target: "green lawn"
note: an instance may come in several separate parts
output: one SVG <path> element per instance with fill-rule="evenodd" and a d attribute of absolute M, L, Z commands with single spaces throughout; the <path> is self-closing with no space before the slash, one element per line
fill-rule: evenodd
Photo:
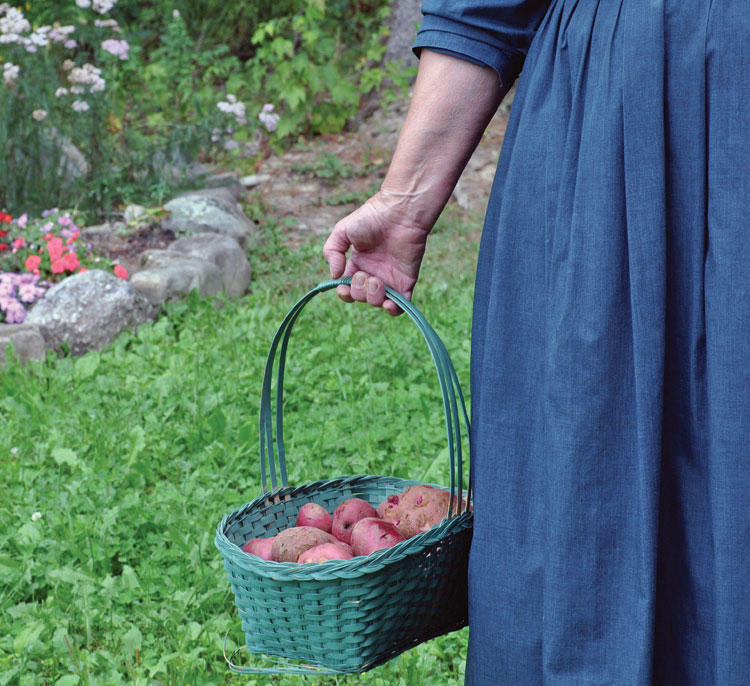
<path fill-rule="evenodd" d="M 0 482 L 5 486 L 0 511 L 0 684 L 108 685 L 113 684 L 412 684 L 440 686 L 463 683 L 467 630 L 431 641 L 362 676 L 330 678 L 238 676 L 227 671 L 221 648 L 228 629 L 230 649 L 244 642 L 220 555 L 212 543 L 219 518 L 260 494 L 257 417 L 263 364 L 275 328 L 298 297 L 328 274 L 317 241 L 292 252 L 275 240 L 270 225 L 265 248 L 252 255 L 255 276 L 250 295 L 221 305 L 194 297 L 169 307 L 167 315 L 133 335 L 126 332 L 104 351 L 0 370 Z M 361 306 L 345 306 L 330 292 L 315 299 L 300 317 L 290 344 L 286 382 L 285 434 L 292 483 L 358 473 L 387 474 L 447 484 L 447 453 L 438 384 L 424 343 L 412 322 Z M 445 341 L 468 397 L 469 339 L 477 229 L 447 213 L 432 238 L 415 302 Z"/>

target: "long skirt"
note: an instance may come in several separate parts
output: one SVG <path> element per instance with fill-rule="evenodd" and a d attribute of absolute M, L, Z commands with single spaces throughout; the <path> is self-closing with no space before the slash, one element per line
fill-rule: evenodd
<path fill-rule="evenodd" d="M 472 426 L 476 495 L 476 518 L 470 563 L 470 633 L 467 683 L 477 686 L 594 685 L 747 686 L 750 682 L 750 6 L 746 0 L 554 0 L 533 40 L 518 85 L 484 229 L 477 275 L 472 358 Z"/>

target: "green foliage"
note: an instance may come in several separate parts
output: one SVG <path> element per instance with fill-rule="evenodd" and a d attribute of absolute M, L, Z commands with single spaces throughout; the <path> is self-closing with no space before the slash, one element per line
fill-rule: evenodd
<path fill-rule="evenodd" d="M 192 161 L 212 159 L 248 144 L 256 152 L 267 137 L 277 148 L 300 136 L 341 130 L 366 93 L 396 88 L 405 89 L 411 74 L 391 64 L 382 66 L 387 1 L 299 0 L 240 2 L 155 0 L 149 3 L 121 0 L 105 15 L 67 0 L 59 3 L 31 2 L 22 8 L 33 25 L 21 32 L 22 40 L 0 44 L 0 65 L 18 65 L 20 74 L 0 84 L 0 144 L 6 154 L 0 157 L 0 208 L 17 215 L 26 212 L 36 214 L 53 205 L 75 206 L 93 221 L 116 205 L 129 202 L 160 204 L 168 194 L 191 183 L 187 172 Z M 24 44 L 40 26 L 46 31 L 61 25 L 73 27 L 67 40 L 49 40 L 32 53 Z M 99 85 L 84 84 L 82 93 L 71 93 L 71 63 L 78 67 L 90 65 L 99 71 Z M 277 128 L 262 126 L 258 116 L 265 104 L 272 104 L 280 118 Z M 216 108 L 221 99 L 233 97 L 245 110 L 232 116 Z M 129 46 L 124 59 L 105 50 L 105 40 L 127 41 Z M 71 156 L 72 145 L 83 154 Z"/>
<path fill-rule="evenodd" d="M 384 39 L 386 35 L 383 22 L 389 11 L 387 6 L 380 8 L 366 23 L 369 29 L 355 51 L 351 42 L 351 34 L 357 32 L 341 13 L 327 9 L 324 0 L 308 0 L 304 9 L 295 14 L 275 18 L 259 24 L 250 39 L 256 50 L 255 56 L 246 64 L 248 83 L 252 90 L 263 93 L 267 102 L 284 104 L 283 113 L 276 135 L 281 139 L 295 133 L 322 133 L 341 130 L 348 119 L 356 113 L 362 95 L 380 87 L 383 82 L 383 70 L 380 65 L 385 49 Z M 392 82 L 403 89 L 407 86 L 410 73 L 402 72 L 392 64 L 387 70 Z"/>
<path fill-rule="evenodd" d="M 215 108 L 217 97 L 211 86 L 224 79 L 234 62 L 224 57 L 225 47 L 196 53 L 179 17 L 171 19 L 162 44 L 155 52 L 157 61 L 146 69 L 142 47 L 133 40 L 125 60 L 105 50 L 105 40 L 126 40 L 130 35 L 115 24 L 102 24 L 98 14 L 76 8 L 78 21 L 66 41 L 49 39 L 34 52 L 30 52 L 21 40 L 0 45 L 2 63 L 18 66 L 18 75 L 0 88 L 0 144 L 7 153 L 0 158 L 0 205 L 17 215 L 24 211 L 36 214 L 53 205 L 76 206 L 95 220 L 97 211 L 137 197 L 140 202 L 159 201 L 166 191 L 181 187 L 181 171 L 199 154 L 212 150 L 211 130 L 224 124 L 225 116 Z M 199 64 L 210 60 L 213 66 L 198 79 Z M 79 69 L 87 69 L 86 81 L 74 80 Z M 25 40 L 34 33 L 28 30 L 21 35 Z M 39 15 L 47 17 L 49 8 Z"/>
<path fill-rule="evenodd" d="M 228 672 L 221 653 L 225 634 L 229 651 L 244 642 L 229 585 L 212 538 L 221 516 L 255 497 L 260 491 L 257 418 L 262 370 L 272 335 L 291 304 L 313 284 L 327 277 L 318 242 L 291 249 L 273 239 L 279 228 L 267 217 L 260 217 L 266 244 L 251 255 L 256 278 L 251 295 L 216 308 L 213 301 L 193 297 L 172 305 L 158 322 L 121 335 L 109 348 L 77 358 L 61 357 L 22 367 L 12 363 L 0 376 L 0 480 L 6 492 L 0 510 L 0 684 L 108 684 L 265 684 L 331 686 L 335 684 L 456 686 L 462 684 L 467 635 L 465 630 L 431 641 L 364 675 L 337 678 L 237 677 Z M 294 328 L 288 354 L 285 419 L 288 459 L 293 483 L 354 473 L 391 474 L 448 483 L 444 429 L 436 378 L 424 343 L 412 323 L 362 306 L 345 306 L 330 292 L 310 303 Z M 415 301 L 445 341 L 467 393 L 470 318 L 475 237 L 470 227 L 458 225 L 449 216 L 429 247 Z"/>

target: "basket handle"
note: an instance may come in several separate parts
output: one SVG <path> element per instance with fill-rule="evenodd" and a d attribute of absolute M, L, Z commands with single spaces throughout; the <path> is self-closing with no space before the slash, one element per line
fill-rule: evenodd
<path fill-rule="evenodd" d="M 276 490 L 280 478 L 281 486 L 287 486 L 288 482 L 283 434 L 283 384 L 287 349 L 292 328 L 303 308 L 316 295 L 342 285 L 351 285 L 351 278 L 347 277 L 320 283 L 295 303 L 284 318 L 273 339 L 267 358 L 262 388 L 260 414 L 260 459 L 262 489 L 268 491 L 268 478 L 270 474 L 271 488 Z M 470 437 L 470 425 L 463 395 L 455 370 L 445 347 L 440 338 L 424 317 L 410 301 L 394 290 L 386 288 L 386 296 L 393 301 L 410 317 L 424 337 L 436 368 L 442 396 L 445 415 L 446 434 L 449 448 L 450 472 L 450 495 L 449 518 L 453 516 L 456 493 L 463 493 L 463 457 L 459 409 L 466 429 L 466 435 Z M 273 445 L 273 428 L 271 406 L 271 384 L 277 349 L 279 354 L 276 389 L 275 416 L 276 454 Z M 466 495 L 466 508 L 471 500 L 472 476 L 470 463 L 469 483 Z M 461 513 L 461 499 L 459 498 L 454 511 Z"/>

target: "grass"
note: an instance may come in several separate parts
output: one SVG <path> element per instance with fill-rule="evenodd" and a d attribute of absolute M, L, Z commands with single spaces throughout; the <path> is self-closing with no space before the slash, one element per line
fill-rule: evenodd
<path fill-rule="evenodd" d="M 343 677 L 237 676 L 227 671 L 221 647 L 229 629 L 228 649 L 243 643 L 233 599 L 213 537 L 220 517 L 260 494 L 257 418 L 261 375 L 271 337 L 288 308 L 311 286 L 328 276 L 317 240 L 292 251 L 281 242 L 272 221 L 265 222 L 266 247 L 252 256 L 255 278 L 250 295 L 220 304 L 193 296 L 171 306 L 159 322 L 122 335 L 107 349 L 77 358 L 64 357 L 0 370 L 0 482 L 6 486 L 0 508 L 0 685 L 304 684 L 441 685 L 463 683 L 467 629 L 424 644 L 364 675 Z M 387 474 L 447 483 L 447 461 L 439 393 L 426 348 L 412 322 L 361 306 L 345 306 L 331 293 L 317 297 L 300 317 L 290 344 L 286 380 L 285 433 L 292 484 L 356 473 Z M 415 302 L 445 341 L 468 396 L 469 337 L 477 227 L 448 212 L 431 241 Z"/>

